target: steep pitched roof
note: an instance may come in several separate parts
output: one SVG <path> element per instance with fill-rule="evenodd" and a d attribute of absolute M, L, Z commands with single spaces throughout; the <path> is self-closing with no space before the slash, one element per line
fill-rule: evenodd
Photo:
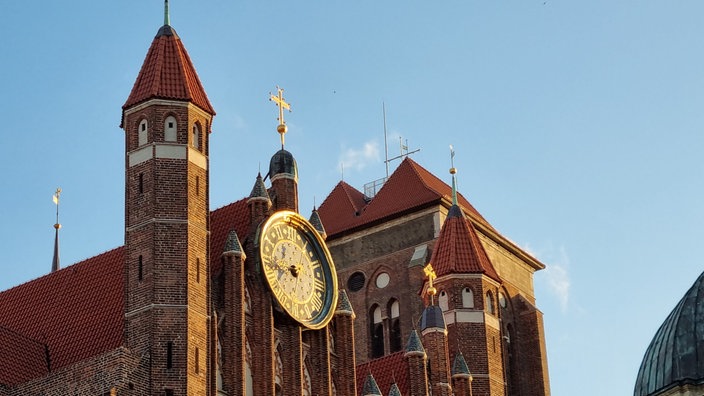
<path fill-rule="evenodd" d="M 14 385 L 48 372 L 49 367 L 54 370 L 118 347 L 122 344 L 123 328 L 123 284 L 122 280 L 123 248 L 118 248 L 0 293 L 0 353 L 0 384 Z"/>
<path fill-rule="evenodd" d="M 211 115 L 215 115 L 215 111 L 210 103 L 184 45 L 172 27 L 165 24 L 159 31 L 152 43 L 130 94 L 126 102 L 123 106 L 123 110 L 150 99 L 162 99 L 190 101 Z"/>
<path fill-rule="evenodd" d="M 428 205 L 440 203 L 444 199 L 450 202 L 451 190 L 448 185 L 411 159 L 407 157 L 394 172 L 379 191 L 372 199 L 367 201 L 362 193 L 350 186 L 344 182 L 340 182 L 327 197 L 318 210 L 325 225 L 329 238 L 333 238 L 338 234 L 353 231 L 359 228 L 418 209 L 422 208 Z M 464 197 L 459 195 L 459 203 L 474 219 L 491 228 L 488 223 Z"/>
<path fill-rule="evenodd" d="M 247 199 L 244 198 L 239 200 L 211 212 L 210 233 L 211 231 L 210 263 L 211 267 L 210 270 L 211 274 L 216 274 L 220 272 L 222 265 L 221 257 L 225 249 L 226 242 L 230 232 L 234 230 L 238 236 L 244 236 L 248 235 L 249 229 L 249 209 L 247 203 Z M 240 242 L 246 244 L 245 239 Z"/>
<path fill-rule="evenodd" d="M 357 366 L 356 374 L 357 388 L 362 390 L 366 378 L 369 373 L 373 375 L 379 388 L 383 394 L 387 394 L 391 388 L 391 384 L 395 383 L 403 395 L 409 394 L 409 383 L 407 363 L 404 350 L 369 361 Z"/>
<path fill-rule="evenodd" d="M 431 262 L 438 277 L 449 274 L 458 273 L 467 273 L 484 274 L 495 280 L 500 281 L 498 274 L 488 257 L 471 222 L 466 219 L 458 206 L 453 205 L 450 210 L 442 228 L 431 257 Z"/>

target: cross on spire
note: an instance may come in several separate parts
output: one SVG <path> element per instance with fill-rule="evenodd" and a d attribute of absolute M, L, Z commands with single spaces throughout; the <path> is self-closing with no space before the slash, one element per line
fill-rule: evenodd
<path fill-rule="evenodd" d="M 434 303 L 434 297 L 437 293 L 437 289 L 433 285 L 434 280 L 437 276 L 433 268 L 431 262 L 422 269 L 424 273 L 428 279 L 428 287 L 426 292 L 431 298 L 431 305 L 435 304 Z"/>
<path fill-rule="evenodd" d="M 279 109 L 279 116 L 278 118 L 279 124 L 277 127 L 277 131 L 280 135 L 282 148 L 283 150 L 284 144 L 284 136 L 287 131 L 287 126 L 285 125 L 284 114 L 284 108 L 290 112 L 291 112 L 291 107 L 289 103 L 287 103 L 283 97 L 283 89 L 277 86 L 277 95 L 270 94 L 269 100 L 275 103 Z"/>

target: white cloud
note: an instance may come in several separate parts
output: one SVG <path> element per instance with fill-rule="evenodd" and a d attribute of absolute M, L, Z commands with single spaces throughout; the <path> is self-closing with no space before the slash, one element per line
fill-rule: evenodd
<path fill-rule="evenodd" d="M 373 140 L 367 142 L 360 148 L 348 148 L 344 149 L 340 156 L 339 163 L 346 170 L 353 169 L 351 170 L 361 171 L 371 164 L 378 163 L 380 159 L 380 153 L 378 141 Z"/>
<path fill-rule="evenodd" d="M 563 313 L 567 311 L 569 304 L 571 283 L 568 271 L 570 264 L 569 255 L 564 247 L 557 248 L 551 247 L 539 254 L 532 251 L 531 247 L 526 245 L 523 249 L 536 257 L 540 257 L 540 259 L 546 265 L 546 269 L 541 272 L 539 276 L 542 277 L 549 291 L 557 300 Z"/>

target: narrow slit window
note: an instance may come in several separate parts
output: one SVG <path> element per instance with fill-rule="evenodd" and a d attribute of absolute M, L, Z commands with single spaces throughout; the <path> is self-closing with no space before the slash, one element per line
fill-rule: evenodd
<path fill-rule="evenodd" d="M 200 283 L 200 278 L 201 266 L 200 259 L 198 258 L 196 258 L 196 282 L 199 283 Z"/>
<path fill-rule="evenodd" d="M 173 367 L 173 342 L 169 341 L 168 343 L 167 341 L 167 354 L 166 358 L 167 362 L 166 363 L 167 367 L 165 368 L 170 369 L 174 368 Z"/>
<path fill-rule="evenodd" d="M 199 374 L 200 372 L 199 352 L 199 348 L 196 347 L 195 350 L 195 365 L 194 370 L 196 374 Z"/>
<path fill-rule="evenodd" d="M 138 259 L 138 280 L 141 281 L 143 280 L 143 257 L 141 254 Z"/>
<path fill-rule="evenodd" d="M 144 177 L 143 173 L 140 173 L 139 175 L 138 186 L 138 190 L 141 195 L 144 191 Z"/>

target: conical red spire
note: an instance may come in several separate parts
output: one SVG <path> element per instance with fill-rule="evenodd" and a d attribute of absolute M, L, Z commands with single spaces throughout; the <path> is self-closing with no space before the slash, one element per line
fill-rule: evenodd
<path fill-rule="evenodd" d="M 127 101 L 123 106 L 123 110 L 151 99 L 160 99 L 188 101 L 193 103 L 211 115 L 215 115 L 215 111 L 210 103 L 184 45 L 173 28 L 169 25 L 164 25 L 160 29 L 153 41 Z"/>

